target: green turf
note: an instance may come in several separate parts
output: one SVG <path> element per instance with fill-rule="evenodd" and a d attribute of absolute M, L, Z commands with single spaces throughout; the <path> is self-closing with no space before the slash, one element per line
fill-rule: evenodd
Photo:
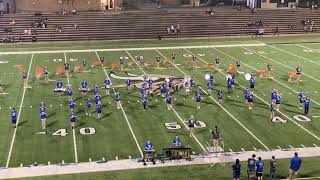
<path fill-rule="evenodd" d="M 317 59 L 319 44 L 302 44 L 303 46 L 292 44 L 276 44 L 256 47 L 234 47 L 158 50 L 139 50 L 90 53 L 62 53 L 34 54 L 28 82 L 33 88 L 26 90 L 20 114 L 20 121 L 16 136 L 10 161 L 10 167 L 18 167 L 22 162 L 24 166 L 36 162 L 43 164 L 50 162 L 56 164 L 63 160 L 67 162 L 75 162 L 77 156 L 79 162 L 88 162 L 90 157 L 92 160 L 107 159 L 141 158 L 140 150 L 148 139 L 154 143 L 156 151 L 161 154 L 162 148 L 170 146 L 175 135 L 179 135 L 183 144 L 191 146 L 195 153 L 201 153 L 210 139 L 210 129 L 217 125 L 220 129 L 226 151 L 235 151 L 259 149 L 275 149 L 279 146 L 283 148 L 320 145 L 319 120 L 315 116 L 319 116 L 320 105 L 318 76 L 320 63 Z M 85 116 L 85 102 L 88 97 L 94 101 L 92 92 L 87 97 L 77 92 L 82 80 L 87 80 L 92 88 L 96 85 L 102 88 L 105 77 L 111 72 L 124 77 L 128 74 L 158 76 L 164 77 L 168 76 L 180 78 L 191 76 L 199 86 L 192 89 L 191 94 L 186 97 L 184 89 L 173 92 L 173 110 L 168 110 L 165 102 L 161 96 L 150 96 L 147 112 L 143 110 L 140 100 L 140 91 L 136 87 L 130 95 L 124 87 L 125 79 L 111 79 L 116 91 L 120 91 L 123 110 L 117 109 L 113 89 L 107 97 L 101 88 L 103 108 L 103 118 L 98 120 L 94 105 L 90 116 Z M 5 91 L 11 94 L 0 96 L 0 114 L 4 120 L 0 121 L 1 152 L 0 165 L 5 167 L 13 134 L 10 122 L 10 112 L 9 107 L 15 107 L 18 111 L 22 98 L 21 75 L 14 66 L 22 63 L 27 72 L 32 55 L 0 55 L 0 61 L 8 60 L 9 63 L 0 63 L 1 77 Z M 53 44 L 52 49 L 78 49 L 126 47 L 151 47 L 185 45 L 228 44 L 257 43 L 254 39 L 230 39 L 222 41 L 190 40 L 154 42 L 99 43 Z M 241 60 L 240 72 L 259 74 L 259 69 L 265 69 L 268 63 L 272 63 L 275 79 L 257 78 L 254 92 L 255 96 L 253 110 L 249 110 L 244 103 L 243 87 L 248 87 L 249 83 L 242 74 L 237 74 L 234 92 L 227 92 L 225 75 L 228 67 L 235 66 L 236 59 Z M 74 134 L 68 119 L 69 114 L 68 99 L 67 95 L 59 96 L 53 93 L 55 82 L 59 78 L 67 85 L 70 80 L 76 101 L 76 112 L 78 117 Z M 292 116 L 304 113 L 298 107 L 297 92 L 303 90 L 312 97 L 310 116 L 312 122 L 307 123 L 294 120 Z M 271 123 L 270 118 L 270 95 L 273 87 L 282 93 L 281 114 L 276 114 L 289 123 Z M 143 62 L 154 61 L 156 56 L 160 56 L 162 60 L 170 59 L 173 51 L 178 55 L 174 66 L 167 64 L 158 69 L 154 65 L 136 64 L 134 57 L 140 55 L 144 57 Z M 72 72 L 69 79 L 64 75 L 55 75 L 56 68 L 63 66 L 66 57 L 72 68 L 82 65 L 82 60 L 86 59 L 89 66 L 81 73 Z M 42 99 L 48 105 L 48 123 L 47 134 L 34 134 L 41 131 L 39 116 L 39 104 Z M 195 115 L 196 119 L 205 122 L 207 127 L 194 129 L 194 137 L 189 137 L 185 122 L 191 115 Z M 264 42 L 299 42 L 317 40 L 317 36 L 304 38 L 298 37 L 294 40 L 288 37 L 258 39 Z M 303 67 L 302 83 L 296 84 L 288 81 L 288 73 L 293 70 L 299 65 Z M 44 84 L 43 77 L 36 79 L 36 68 L 48 66 L 53 81 Z M 131 65 L 126 65 L 125 72 L 111 69 L 112 64 L 118 64 L 120 56 L 126 56 Z M 206 74 L 214 74 L 214 90 L 210 96 L 206 95 L 207 82 L 204 78 Z M 195 108 L 194 91 L 199 88 L 203 98 L 200 111 Z M 221 59 L 220 71 L 208 68 L 208 64 L 212 63 L 217 56 Z M 96 60 L 98 55 L 106 58 L 104 67 L 90 67 Z M 194 53 L 202 56 L 196 60 L 197 67 L 194 71 L 188 62 Z M 221 106 L 216 102 L 218 89 L 224 90 L 225 98 Z M 54 131 L 65 128 L 69 134 L 65 137 L 51 136 Z M 96 133 L 92 135 L 83 135 L 79 133 L 81 128 L 95 128 Z M 173 130 L 166 129 L 164 123 L 176 123 L 181 125 L 181 129 Z M 51 49 L 47 44 L 39 44 L 26 47 L 33 49 L 41 47 L 39 50 Z M 25 51 L 25 45 L 20 46 L 5 46 L 13 51 Z M 55 58 L 57 62 L 51 60 Z"/>
<path fill-rule="evenodd" d="M 221 180 L 226 179 L 232 179 L 231 163 L 227 163 L 224 167 L 218 164 L 213 168 L 209 167 L 212 165 L 200 165 L 180 166 L 172 167 L 154 168 L 146 169 L 130 170 L 120 171 L 104 172 L 88 173 L 68 175 L 50 176 L 44 177 L 24 178 L 22 179 L 29 180 L 52 180 L 56 179 L 63 180 L 85 180 L 108 179 L 124 179 L 128 180 L 157 179 L 165 179 L 172 180 L 179 179 L 206 180 L 217 179 Z M 319 177 L 320 173 L 318 170 L 318 165 L 320 162 L 320 158 L 304 158 L 303 161 L 302 168 L 299 174 L 299 177 L 304 178 Z M 289 159 L 277 160 L 277 178 L 286 178 L 288 174 Z M 264 178 L 267 179 L 269 174 L 269 161 L 265 161 L 266 166 L 264 172 Z M 241 179 L 246 179 L 246 165 L 243 161 L 242 166 Z"/>

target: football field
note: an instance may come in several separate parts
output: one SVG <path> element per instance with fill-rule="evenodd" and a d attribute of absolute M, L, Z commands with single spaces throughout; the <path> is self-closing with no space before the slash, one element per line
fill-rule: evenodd
<path fill-rule="evenodd" d="M 224 150 L 228 152 L 309 147 L 320 147 L 320 76 L 320 44 L 312 43 L 269 44 L 258 41 L 244 41 L 235 43 L 220 43 L 202 45 L 196 42 L 190 42 L 181 46 L 177 45 L 155 44 L 139 48 L 132 44 L 126 48 L 83 48 L 73 51 L 71 46 L 54 50 L 46 49 L 7 50 L 0 53 L 0 78 L 3 90 L 0 97 L 0 167 L 12 167 L 25 166 L 35 163 L 42 164 L 74 163 L 94 161 L 103 159 L 110 160 L 142 157 L 145 142 L 150 140 L 158 153 L 162 153 L 162 148 L 171 146 L 175 134 L 180 137 L 182 144 L 191 146 L 194 153 L 201 153 L 207 150 L 207 145 L 211 137 L 210 130 L 217 126 L 221 133 Z M 94 96 L 91 91 L 86 95 L 79 92 L 82 80 L 88 81 L 91 90 L 97 85 L 102 99 L 102 118 L 98 119 L 95 104 L 86 115 L 86 102 L 89 97 L 94 102 Z M 59 95 L 53 92 L 58 79 L 72 88 L 77 118 L 75 130 L 71 128 L 69 118 L 69 98 L 67 94 Z M 140 92 L 143 77 L 152 77 L 154 81 L 154 95 L 148 95 L 149 99 L 147 110 L 143 111 Z M 249 82 L 244 76 L 249 74 L 254 74 L 255 80 L 253 109 L 249 109 L 245 104 L 244 89 L 249 87 Z M 160 91 L 160 86 L 172 77 L 174 82 L 172 109 L 168 110 L 165 99 Z M 270 115 L 271 93 L 274 88 L 281 94 L 281 107 L 275 114 L 276 118 L 272 122 Z M 310 113 L 305 115 L 303 109 L 299 109 L 298 93 L 302 91 L 311 98 Z M 46 132 L 41 129 L 39 106 L 41 100 L 46 104 L 48 117 Z M 190 77 L 197 83 L 192 88 L 190 94 L 186 95 L 183 83 L 185 77 Z M 288 82 L 289 76 L 299 65 L 302 69 L 301 82 L 296 82 L 294 77 Z M 12 128 L 10 112 L 13 106 L 18 112 L 18 128 Z M 190 138 L 188 132 L 188 119 L 192 114 L 198 122 Z M 212 75 L 214 79 L 214 90 L 208 95 L 206 75 Z M 227 74 L 235 74 L 234 90 L 227 90 Z M 108 96 L 103 88 L 105 78 L 112 80 L 112 85 Z M 201 94 L 201 108 L 197 109 L 194 93 L 198 89 Z M 22 72 L 28 72 L 27 84 L 33 88 L 23 88 Z M 49 82 L 45 82 L 42 73 L 44 66 L 49 69 Z M 133 85 L 130 95 L 126 90 L 126 79 L 132 79 Z M 117 108 L 115 92 L 121 93 L 121 108 Z M 223 103 L 219 103 L 217 97 L 218 90 L 222 90 L 224 94 Z M 272 65 L 272 79 L 265 74 L 268 64 Z M 71 70 L 67 75 L 63 68 L 65 63 L 71 64 Z M 125 61 L 122 71 L 119 64 L 119 57 L 124 57 Z M 158 69 L 155 57 L 160 57 L 161 61 Z M 214 64 L 217 56 L 220 60 L 220 66 Z M 240 68 L 236 68 L 237 59 L 241 62 Z M 84 58 L 88 66 L 82 66 Z M 177 57 L 172 61 L 173 52 Z M 137 61 L 139 55 L 143 60 Z M 101 65 L 101 57 L 105 58 Z M 197 57 L 194 63 L 192 57 Z"/>

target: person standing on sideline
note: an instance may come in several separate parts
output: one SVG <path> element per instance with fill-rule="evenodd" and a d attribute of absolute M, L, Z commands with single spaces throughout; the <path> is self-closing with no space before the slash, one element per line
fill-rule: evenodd
<path fill-rule="evenodd" d="M 264 163 L 261 158 L 262 157 L 258 157 L 258 161 L 256 163 L 256 176 L 258 180 L 262 180 L 263 179 L 263 175 Z"/>
<path fill-rule="evenodd" d="M 299 155 L 298 154 L 296 151 L 294 154 L 294 157 L 291 159 L 289 171 L 289 179 L 295 179 L 297 177 L 299 169 L 300 169 L 302 162 L 301 158 L 297 156 Z"/>
<path fill-rule="evenodd" d="M 233 179 L 236 180 L 240 180 L 241 165 L 239 159 L 236 159 L 236 162 L 232 165 L 233 175 Z"/>
<path fill-rule="evenodd" d="M 247 163 L 247 168 L 248 180 L 252 180 L 255 179 L 255 166 L 256 162 L 255 158 L 256 156 L 254 153 L 251 158 L 248 158 Z"/>
<path fill-rule="evenodd" d="M 220 135 L 220 131 L 219 131 L 217 126 L 215 126 L 215 129 L 211 130 L 210 129 L 212 136 L 212 140 L 213 150 L 216 151 L 218 150 L 219 144 Z"/>
<path fill-rule="evenodd" d="M 272 158 L 270 162 L 270 169 L 269 180 L 276 180 L 276 161 L 275 156 L 272 156 Z"/>

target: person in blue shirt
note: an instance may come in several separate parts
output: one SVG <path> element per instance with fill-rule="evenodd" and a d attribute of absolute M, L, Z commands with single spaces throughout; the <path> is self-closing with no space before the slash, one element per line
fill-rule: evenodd
<path fill-rule="evenodd" d="M 218 101 L 221 105 L 222 104 L 224 96 L 222 90 L 219 90 L 217 94 Z"/>
<path fill-rule="evenodd" d="M 71 99 L 73 95 L 73 92 L 71 87 L 68 87 L 67 89 L 67 93 L 70 100 Z"/>
<path fill-rule="evenodd" d="M 87 81 L 83 80 L 83 82 L 81 84 L 81 92 L 86 93 L 89 91 L 89 85 Z"/>
<path fill-rule="evenodd" d="M 44 110 L 45 112 L 46 110 L 46 105 L 42 100 L 41 103 L 40 102 L 39 107 L 40 111 Z"/>
<path fill-rule="evenodd" d="M 277 93 L 276 100 L 275 98 L 276 103 L 276 107 L 278 111 L 280 108 L 281 101 L 281 97 L 280 93 Z"/>
<path fill-rule="evenodd" d="M 92 103 L 89 97 L 86 102 L 86 115 L 89 116 L 87 115 L 91 116 L 91 111 L 90 110 L 92 106 Z"/>
<path fill-rule="evenodd" d="M 308 96 L 307 95 L 304 101 L 304 111 L 305 115 L 308 115 L 310 106 L 310 97 Z"/>
<path fill-rule="evenodd" d="M 195 100 L 197 105 L 197 109 L 200 109 L 201 101 L 201 95 L 199 90 L 198 89 L 195 93 Z"/>
<path fill-rule="evenodd" d="M 100 95 L 96 95 L 95 98 L 95 103 L 98 104 L 96 103 L 101 102 L 101 96 Z"/>
<path fill-rule="evenodd" d="M 154 90 L 153 86 L 154 80 L 153 82 L 152 78 L 149 78 L 147 82 L 148 86 L 148 90 L 152 93 L 153 93 L 153 88 Z"/>
<path fill-rule="evenodd" d="M 248 106 L 248 96 L 250 91 L 247 87 L 244 91 L 245 99 L 245 105 Z"/>
<path fill-rule="evenodd" d="M 276 110 L 276 105 L 274 101 L 272 101 L 271 104 L 270 108 L 271 114 L 270 119 L 272 120 L 274 118 L 274 114 Z"/>
<path fill-rule="evenodd" d="M 73 112 L 75 107 L 75 102 L 73 98 L 70 98 L 69 103 L 69 107 L 71 112 Z"/>
<path fill-rule="evenodd" d="M 161 60 L 160 56 L 158 56 L 154 59 L 156 59 L 157 69 L 160 69 L 160 64 Z"/>
<path fill-rule="evenodd" d="M 126 84 L 126 88 L 129 95 L 131 92 L 131 85 L 132 83 L 130 79 L 127 79 Z"/>
<path fill-rule="evenodd" d="M 54 90 L 55 93 L 56 91 L 59 95 L 67 90 L 65 88 L 64 86 L 64 83 L 60 80 L 58 80 L 56 84 L 56 86 Z"/>
<path fill-rule="evenodd" d="M 176 135 L 173 140 L 173 147 L 176 147 L 181 145 L 181 143 L 180 139 L 178 135 Z"/>
<path fill-rule="evenodd" d="M 250 86 L 251 90 L 253 90 L 255 86 L 255 79 L 253 75 L 251 75 L 250 82 Z"/>
<path fill-rule="evenodd" d="M 274 103 L 276 101 L 277 93 L 277 92 L 274 88 L 271 94 L 271 99 Z"/>
<path fill-rule="evenodd" d="M 121 107 L 121 103 L 120 99 L 121 97 L 119 92 L 116 92 L 115 97 L 116 102 L 117 104 L 117 108 L 120 109 Z"/>
<path fill-rule="evenodd" d="M 15 127 L 16 129 L 17 117 L 18 115 L 14 107 L 13 109 L 12 107 L 11 112 L 11 121 L 14 129 Z"/>
<path fill-rule="evenodd" d="M 47 128 L 46 127 L 47 114 L 45 110 L 46 109 L 41 109 L 40 115 L 41 125 L 42 123 L 42 128 L 43 130 Z"/>
<path fill-rule="evenodd" d="M 173 88 L 173 79 L 171 76 L 169 79 L 168 85 L 169 84 L 170 93 L 171 92 L 173 92 L 174 88 L 173 90 L 174 86 Z"/>
<path fill-rule="evenodd" d="M 144 93 L 141 98 L 142 103 L 143 107 L 143 111 L 145 111 L 147 107 L 148 101 L 148 99 L 147 94 Z"/>
<path fill-rule="evenodd" d="M 233 83 L 232 78 L 228 78 L 227 81 L 227 87 L 229 92 L 232 91 L 233 87 Z"/>
<path fill-rule="evenodd" d="M 167 106 L 168 110 L 171 110 L 172 104 L 171 106 L 172 102 L 172 96 L 170 92 L 167 92 L 165 96 Z"/>
<path fill-rule="evenodd" d="M 214 83 L 213 85 L 213 80 L 209 79 L 207 83 L 208 93 L 210 96 L 211 94 L 213 89 Z"/>
<path fill-rule="evenodd" d="M 305 95 L 304 91 L 301 91 L 298 95 L 300 104 L 299 108 L 302 109 L 302 106 L 304 102 L 305 96 Z"/>
<path fill-rule="evenodd" d="M 258 160 L 256 162 L 256 176 L 258 180 L 262 180 L 263 177 L 264 163 L 261 158 L 262 157 L 258 157 Z"/>
<path fill-rule="evenodd" d="M 109 91 L 111 87 L 111 83 L 110 79 L 106 78 L 104 82 L 106 93 L 106 95 L 109 95 Z"/>
<path fill-rule="evenodd" d="M 232 165 L 233 177 L 234 180 L 240 180 L 241 170 L 241 165 L 239 159 L 236 159 L 236 162 Z"/>
<path fill-rule="evenodd" d="M 155 163 L 155 158 L 154 160 L 155 151 L 152 143 L 148 140 L 146 144 L 145 143 L 144 155 L 143 160 L 143 164 L 146 165 L 146 161 L 152 161 L 154 165 Z"/>
<path fill-rule="evenodd" d="M 100 101 L 96 104 L 96 106 L 98 119 L 101 119 L 102 118 L 101 113 L 102 115 L 102 105 Z"/>
<path fill-rule="evenodd" d="M 296 152 L 295 151 L 294 156 L 291 160 L 290 163 L 289 174 L 289 178 L 287 179 L 294 179 L 296 178 L 301 167 L 302 161 L 300 157 L 298 157 L 298 153 Z"/>
<path fill-rule="evenodd" d="M 71 128 L 74 129 L 75 127 L 76 118 L 76 114 L 73 112 L 72 111 L 69 117 L 71 125 Z"/>
<path fill-rule="evenodd" d="M 167 83 L 165 81 L 161 86 L 161 91 L 162 93 L 166 93 L 167 91 Z"/>
<path fill-rule="evenodd" d="M 144 96 L 142 95 L 147 94 L 145 89 L 143 88 L 141 88 L 140 91 L 141 96 Z"/>
<path fill-rule="evenodd" d="M 150 141 L 147 141 L 146 145 L 145 143 L 145 150 L 148 151 L 152 151 L 153 149 L 153 145 Z"/>
<path fill-rule="evenodd" d="M 253 101 L 253 93 L 251 90 L 248 95 L 248 108 L 251 109 L 252 109 Z"/>
<path fill-rule="evenodd" d="M 93 90 L 94 97 L 95 96 L 99 94 L 99 89 L 97 85 L 96 85 L 94 89 Z"/>

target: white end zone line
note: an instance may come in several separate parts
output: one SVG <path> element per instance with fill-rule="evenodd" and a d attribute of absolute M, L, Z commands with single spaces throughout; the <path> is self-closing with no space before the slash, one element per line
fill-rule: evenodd
<path fill-rule="evenodd" d="M 289 117 L 285 114 L 278 110 L 276 111 L 278 112 L 285 117 L 295 124 L 302 129 L 307 132 L 316 139 L 320 141 L 320 138 L 304 127 Z M 197 57 L 199 57 L 197 58 L 201 60 L 206 64 L 208 64 L 208 62 L 204 60 L 200 57 L 190 51 L 186 49 L 185 50 L 187 51 Z M 255 94 L 253 95 L 259 99 L 259 100 L 263 102 L 267 105 L 269 105 L 267 106 L 271 105 L 264 100 Z M 238 85 L 244 89 L 245 89 L 245 87 L 236 81 L 235 81 Z M 225 76 L 227 74 L 225 74 L 221 71 L 217 71 L 220 73 Z M 221 52 L 221 51 L 215 48 L 213 48 L 219 52 Z"/>
<path fill-rule="evenodd" d="M 282 83 L 276 79 L 272 79 L 275 81 L 285 87 L 289 89 L 293 92 L 295 93 L 299 93 L 299 92 L 290 87 L 283 83 Z M 236 58 L 220 50 L 216 49 L 217 51 L 235 60 L 237 60 Z M 240 62 L 249 68 L 256 71 L 256 72 L 260 72 L 258 70 L 251 66 L 243 62 Z M 320 103 L 316 101 L 311 99 L 311 101 L 318 105 L 320 105 Z M 264 93 L 263 96 L 265 96 Z"/>
<path fill-rule="evenodd" d="M 182 123 L 187 130 L 188 128 L 188 127 L 185 123 L 183 119 L 181 117 L 176 111 L 174 108 L 175 107 L 171 107 L 173 111 L 178 118 Z M 202 144 L 200 142 L 196 136 L 192 133 L 192 136 L 196 141 L 199 145 L 203 151 L 207 151 L 206 150 Z M 145 75 L 147 74 L 142 68 L 135 60 L 127 50 L 126 51 L 126 52 L 129 56 L 138 66 Z"/>
<path fill-rule="evenodd" d="M 271 61 L 281 65 L 287 68 L 295 71 L 295 69 L 289 66 L 275 60 L 263 55 L 258 53 L 253 50 L 247 48 L 243 46 L 240 47 L 248 51 L 258 55 L 259 56 L 260 56 Z M 320 80 L 312 76 L 305 73 L 302 73 L 302 75 L 304 75 L 316 81 L 320 82 Z"/>
<path fill-rule="evenodd" d="M 246 127 L 237 119 L 226 109 L 218 102 L 213 98 L 210 96 L 208 97 L 211 99 L 221 108 L 234 120 L 244 129 L 255 139 L 264 147 L 268 150 L 270 149 L 256 136 Z M 186 73 L 179 68 L 173 63 L 171 63 L 175 68 L 185 75 L 188 76 Z M 208 94 L 200 85 L 199 87 L 207 96 Z M 156 50 L 160 55 L 167 59 L 160 51 Z M 192 53 L 191 51 L 190 53 Z M 171 62 L 170 60 L 169 62 Z"/>
<path fill-rule="evenodd" d="M 239 47 L 244 46 L 248 47 L 252 46 L 256 47 L 257 46 L 265 46 L 265 44 L 263 43 L 257 43 L 253 44 L 240 44 L 220 45 L 215 45 L 195 46 L 186 46 L 158 47 L 135 48 L 122 48 L 102 49 L 94 49 L 74 50 L 61 50 L 41 51 L 22 51 L 4 52 L 0 52 L 0 55 L 4 55 L 21 54 L 35 54 L 33 53 L 41 54 L 45 54 L 64 53 L 64 52 L 68 53 L 87 52 L 101 52 L 120 51 L 129 50 L 127 51 L 138 50 L 145 50 L 164 49 L 180 49 L 187 48 L 191 49 L 198 48 L 205 48 L 224 47 Z"/>
<path fill-rule="evenodd" d="M 132 135 L 137 146 L 140 153 L 141 157 L 143 157 L 143 153 L 141 148 L 136 137 L 134 132 L 129 121 L 125 111 L 124 110 L 123 106 L 122 105 L 121 103 L 120 105 L 121 109 L 126 121 L 130 131 Z M 104 69 L 106 68 L 101 68 L 103 69 L 105 74 L 110 81 L 111 81 L 111 80 L 106 70 Z M 97 51 L 95 51 L 95 53 L 98 59 L 100 59 L 99 55 Z M 116 91 L 114 87 L 112 85 L 112 88 L 114 92 L 115 94 L 116 92 Z"/>
<path fill-rule="evenodd" d="M 27 88 L 24 88 L 23 86 L 23 92 L 21 101 L 20 106 L 18 113 L 18 115 L 16 125 L 16 129 L 15 127 L 11 142 L 9 152 L 7 157 L 6 168 L 10 167 L 9 166 L 10 161 L 11 157 L 14 144 L 17 131 L 19 126 L 19 122 L 21 115 L 21 111 L 22 109 L 25 96 L 25 95 Z M 31 69 L 34 56 L 34 54 L 32 54 L 31 59 L 29 65 L 29 67 L 26 81 L 30 80 L 29 79 Z"/>
<path fill-rule="evenodd" d="M 302 59 L 306 60 L 307 61 L 315 64 L 320 65 L 320 63 L 313 61 L 307 58 L 305 58 L 303 57 L 290 52 L 279 48 L 274 46 L 268 45 L 268 46 L 272 48 L 283 52 L 299 58 Z"/>
<path fill-rule="evenodd" d="M 74 152 L 75 159 L 75 163 L 78 163 L 78 155 L 77 150 L 78 152 L 77 148 L 77 144 L 75 135 L 76 133 L 75 134 L 75 129 L 72 129 L 73 135 Z M 71 86 L 69 76 L 69 74 L 67 74 L 67 78 L 68 86 Z M 65 51 L 64 53 L 64 60 L 66 64 L 67 62 L 67 56 Z"/>

